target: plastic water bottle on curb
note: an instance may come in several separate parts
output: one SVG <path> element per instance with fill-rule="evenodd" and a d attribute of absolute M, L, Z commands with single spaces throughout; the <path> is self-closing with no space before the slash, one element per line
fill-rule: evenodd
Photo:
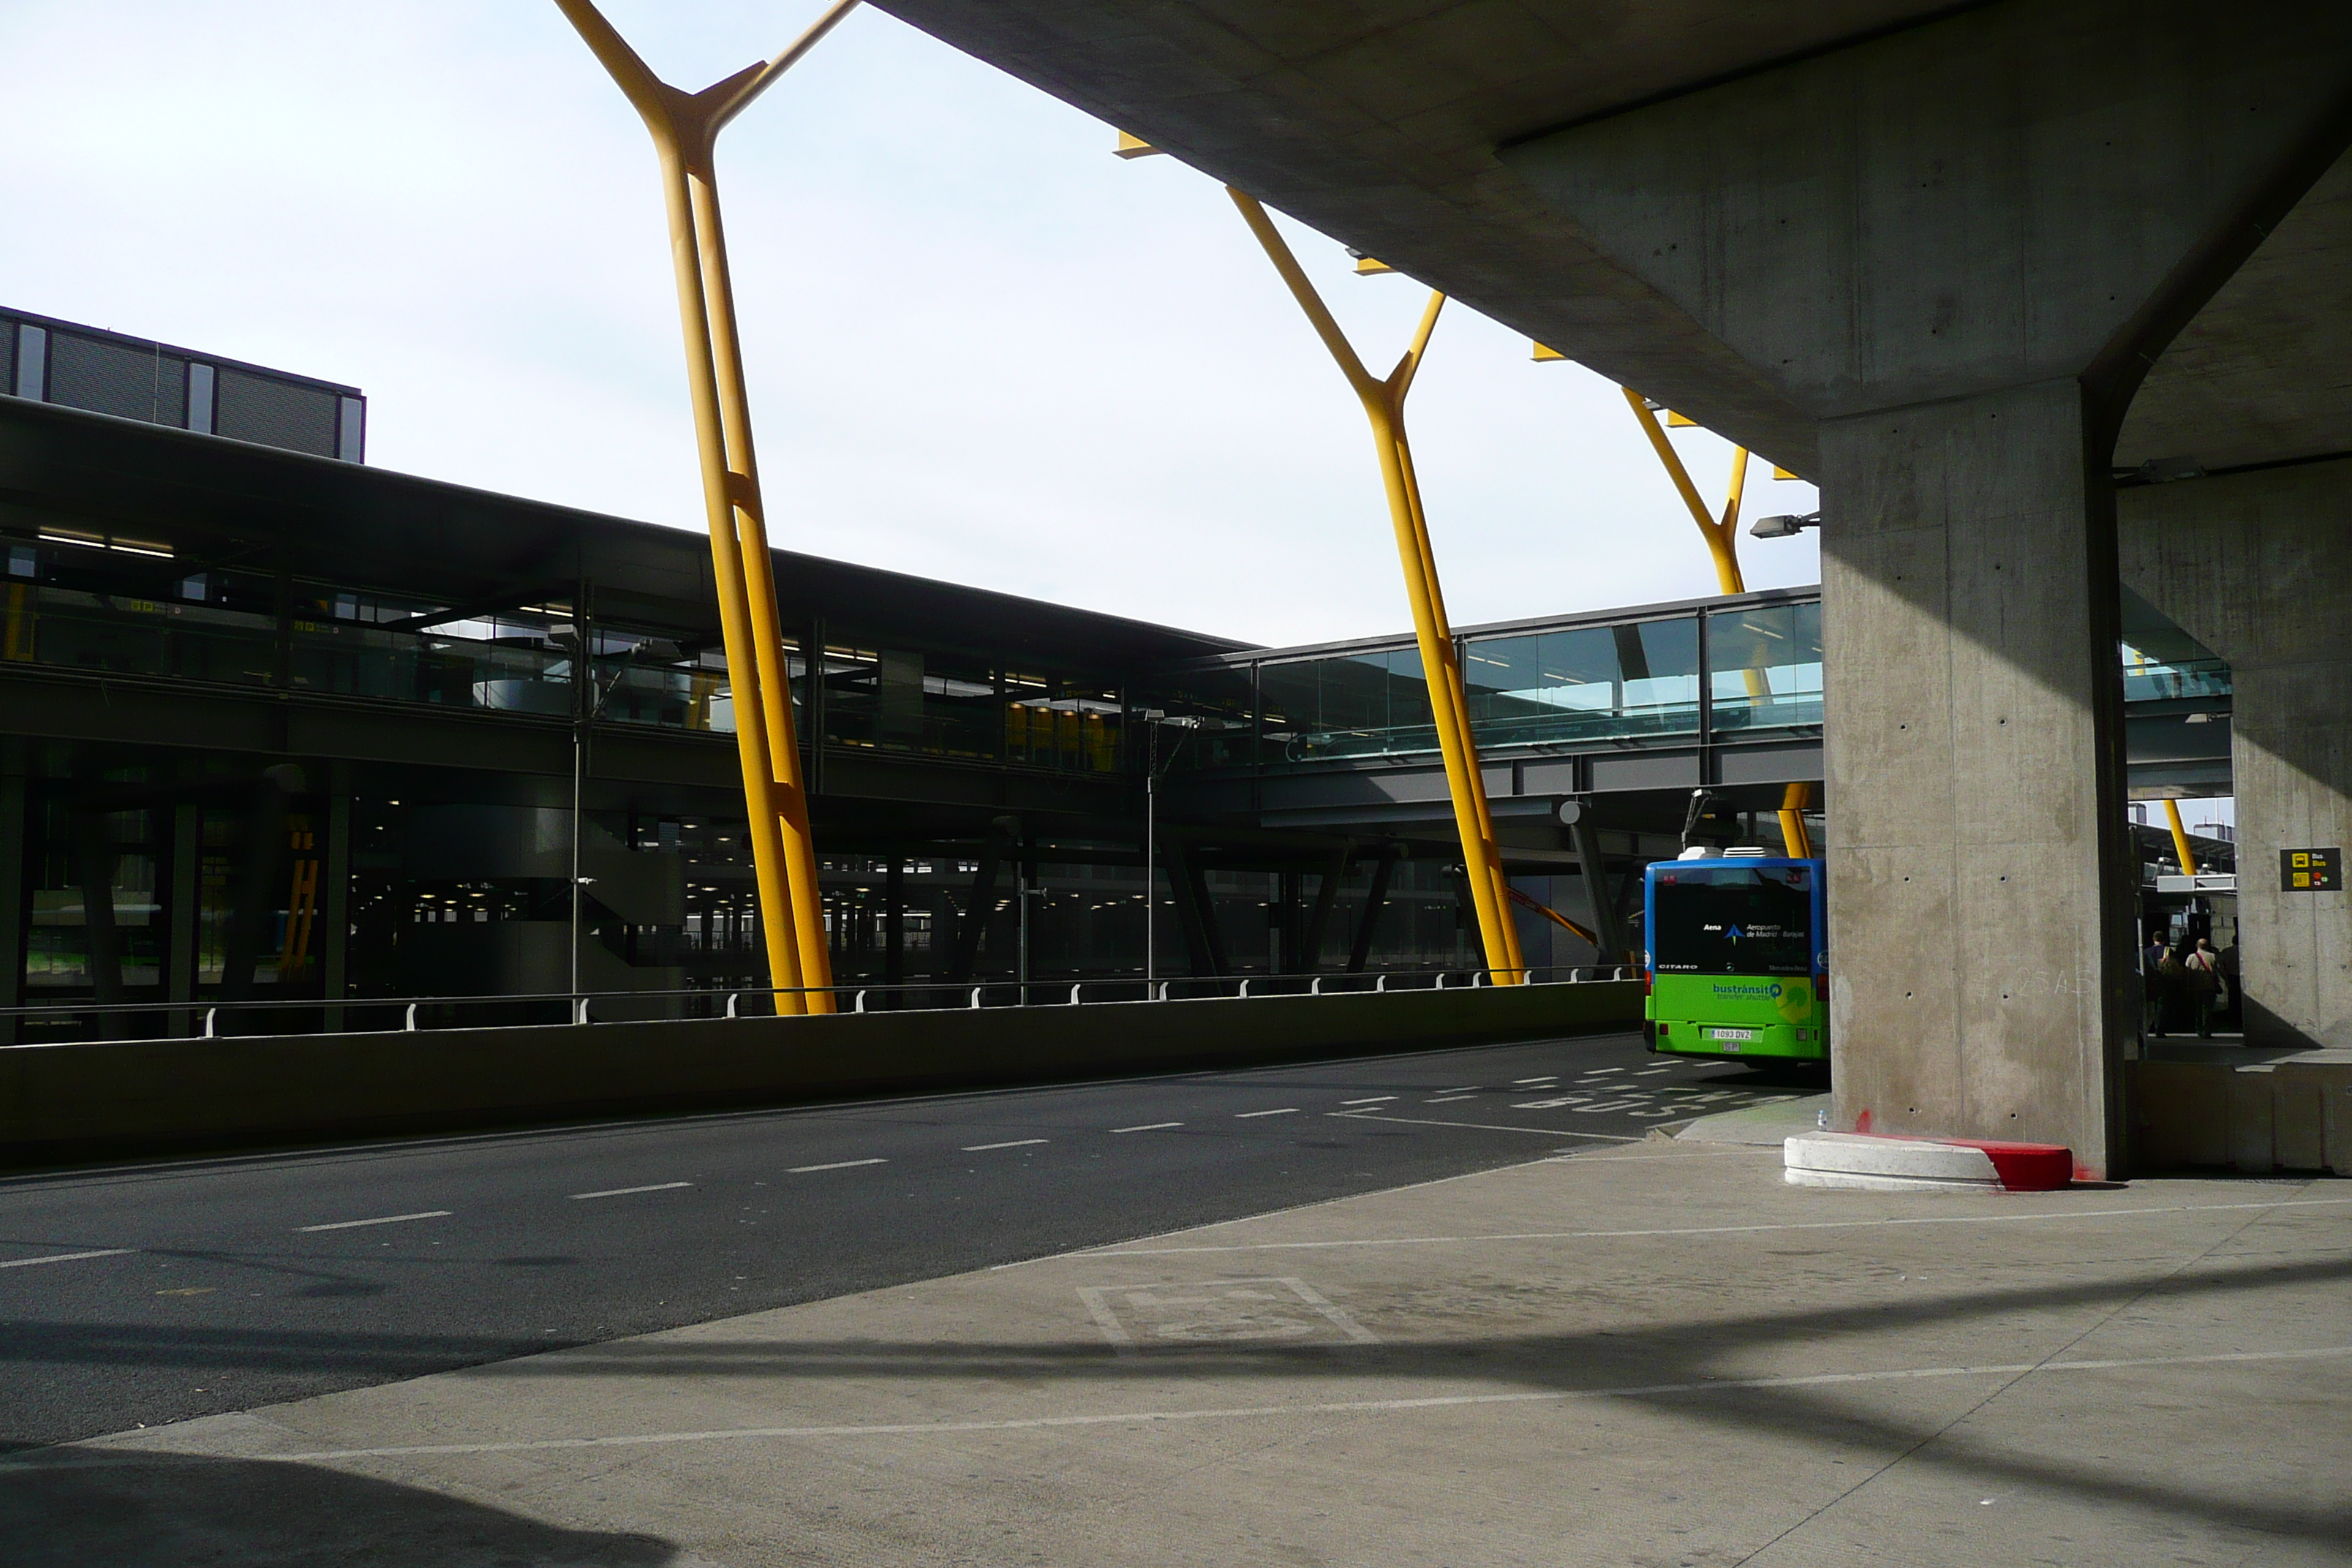
<path fill-rule="evenodd" d="M 1829 1120 L 1826 1108 L 1817 1109 L 1817 1119 L 1816 1122 L 1817 1130 L 1827 1131 L 1829 1124 Z"/>

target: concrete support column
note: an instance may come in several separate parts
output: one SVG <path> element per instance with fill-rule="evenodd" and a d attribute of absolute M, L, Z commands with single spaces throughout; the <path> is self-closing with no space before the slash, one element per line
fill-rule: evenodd
<path fill-rule="evenodd" d="M 2352 1046 L 2352 894 L 2298 892 L 2280 888 L 2277 854 L 2291 847 L 2352 847 L 2352 460 L 2339 460 L 2127 490 L 2119 503 L 2123 580 L 2232 667 L 2231 755 L 2237 811 L 2241 980 L 2249 1046 L 2298 1048 Z"/>
<path fill-rule="evenodd" d="M 1883 1131 L 1957 1132 L 2065 1143 L 2089 1173 L 2120 1166 L 2115 1064 L 2135 1026 L 2111 496 L 2078 383 L 2063 379 L 1825 423 L 1822 428 L 1825 764 L 1838 841 L 1828 856 L 1835 1112 L 1843 1124 Z"/>

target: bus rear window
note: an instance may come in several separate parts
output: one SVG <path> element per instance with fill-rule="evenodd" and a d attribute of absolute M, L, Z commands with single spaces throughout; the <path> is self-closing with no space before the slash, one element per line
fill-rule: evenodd
<path fill-rule="evenodd" d="M 1743 868 L 1713 868 L 1658 871 L 1653 891 L 1652 960 L 1655 972 L 1724 974 L 1809 974 L 1813 963 L 1811 872 L 1805 867 Z"/>

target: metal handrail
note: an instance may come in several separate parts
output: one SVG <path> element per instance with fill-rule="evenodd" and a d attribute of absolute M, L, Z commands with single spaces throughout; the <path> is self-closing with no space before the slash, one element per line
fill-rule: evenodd
<path fill-rule="evenodd" d="M 1118 1001 L 1264 1000 L 1281 994 L 1316 997 L 1357 994 L 1386 994 L 1419 981 L 1436 990 L 1492 987 L 1492 971 L 1471 969 L 1157 978 L 1097 978 L 1071 982 L 1066 1001 L 1060 999 L 1058 984 L 1013 980 L 802 987 L 740 987 L 728 990 L 681 989 L 406 997 L 276 998 L 229 1001 L 48 1003 L 0 1007 L 0 1019 L 36 1020 L 202 1012 L 201 1038 L 224 1039 L 221 1015 L 295 1011 L 397 1009 L 397 1032 L 427 1032 L 420 1009 L 562 1004 L 571 1026 L 593 1025 L 594 1004 L 723 999 L 723 1018 L 741 1020 L 743 997 L 823 994 L 848 997 L 850 1013 L 865 1015 L 876 992 L 898 1002 L 931 995 L 958 995 L 969 1010 L 989 1005 L 988 993 L 1012 990 L 1015 999 L 996 1005 L 1087 1005 Z M 1528 984 L 1585 984 L 1628 978 L 1640 973 L 1625 965 L 1532 966 L 1525 973 Z M 1029 993 L 1040 984 L 1053 985 L 1055 1001 L 1031 1001 Z M 347 1026 L 313 1032 L 322 1035 L 375 1032 Z M 1108 996 L 1086 997 L 1088 986 L 1111 991 Z M 1297 988 L 1277 994 L 1270 989 L 1286 983 Z M 130 1043 L 119 1040 L 59 1043 Z"/>

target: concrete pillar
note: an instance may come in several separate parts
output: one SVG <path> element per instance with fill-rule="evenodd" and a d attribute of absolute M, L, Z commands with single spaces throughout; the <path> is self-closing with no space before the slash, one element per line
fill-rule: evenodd
<path fill-rule="evenodd" d="M 2352 845 L 2352 458 L 2126 489 L 2118 501 L 2123 580 L 2231 665 L 2233 681 L 2231 752 L 2237 810 L 2241 963 L 2248 1045 L 2293 1047 L 2352 1046 L 2352 894 L 2296 892 L 2280 888 L 2278 853 L 2286 848 Z"/>
<path fill-rule="evenodd" d="M 1952 1131 L 2063 1142 L 2093 1171 L 2108 1166 L 2116 1061 L 2135 1024 L 2128 919 L 2130 875 L 2118 746 L 2120 703 L 2110 489 L 2089 453 L 2084 397 L 2076 382 L 2061 380 L 1825 425 L 1822 482 L 1837 512 L 1822 543 L 1827 713 L 1827 787 L 1838 840 L 1828 853 L 1831 997 L 1837 1117 L 1843 1124 L 1888 1131 Z"/>

